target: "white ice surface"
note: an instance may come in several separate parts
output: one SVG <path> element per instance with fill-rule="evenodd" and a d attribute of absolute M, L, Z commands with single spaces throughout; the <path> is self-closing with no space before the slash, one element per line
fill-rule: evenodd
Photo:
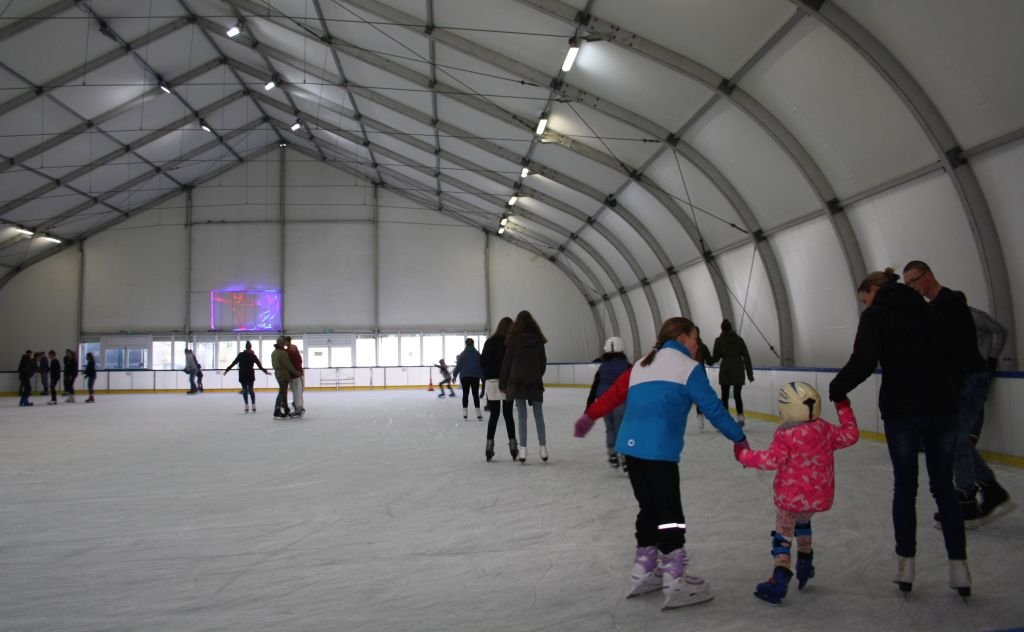
<path fill-rule="evenodd" d="M 816 576 L 804 591 L 792 590 L 780 608 L 761 603 L 750 594 L 770 574 L 771 473 L 744 470 L 733 461 L 730 443 L 715 432 L 689 428 L 680 471 L 692 572 L 708 579 L 716 598 L 705 605 L 661 613 L 659 594 L 625 600 L 633 549 L 633 524 L 636 508 L 626 477 L 605 465 L 602 423 L 583 441 L 570 435 L 586 396 L 584 389 L 550 389 L 545 404 L 551 461 L 538 462 L 531 418 L 528 465 L 511 463 L 500 422 L 495 462 L 484 461 L 485 423 L 461 420 L 461 403 L 421 391 L 307 393 L 308 418 L 298 422 L 271 419 L 272 394 L 259 392 L 260 414 L 243 414 L 240 395 L 229 393 L 100 396 L 98 403 L 19 408 L 13 398 L 0 399 L 0 631 L 141 630 L 535 631 L 862 630 L 994 630 L 1023 625 L 1024 511 L 1018 510 L 968 535 L 975 594 L 967 605 L 948 588 L 941 538 L 929 519 L 934 507 L 922 472 L 917 583 L 906 601 L 891 582 L 895 567 L 890 517 L 891 472 L 884 444 L 865 440 L 837 455 L 837 506 L 814 519 Z M 1016 499 L 1024 500 L 1024 471 L 997 466 L 998 477 Z M 767 447 L 774 425 L 750 421 L 747 431 L 753 447 Z"/>

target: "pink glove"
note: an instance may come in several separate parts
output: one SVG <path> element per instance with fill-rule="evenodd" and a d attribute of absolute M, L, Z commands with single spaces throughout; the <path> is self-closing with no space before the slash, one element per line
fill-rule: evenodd
<path fill-rule="evenodd" d="M 578 438 L 585 437 L 592 428 L 595 422 L 596 421 L 588 416 L 588 415 L 584 414 L 575 422 L 574 431 L 574 436 Z"/>
<path fill-rule="evenodd" d="M 734 456 L 738 462 L 740 460 L 740 455 L 744 449 L 750 449 L 750 445 L 745 437 L 739 441 L 734 443 Z"/>

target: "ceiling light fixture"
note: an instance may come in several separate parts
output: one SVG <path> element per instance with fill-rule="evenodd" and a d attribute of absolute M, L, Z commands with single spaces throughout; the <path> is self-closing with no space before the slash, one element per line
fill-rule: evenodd
<path fill-rule="evenodd" d="M 569 48 L 561 67 L 561 71 L 565 73 L 569 72 L 579 52 L 580 47 L 577 39 L 574 38 L 569 40 Z"/>
<path fill-rule="evenodd" d="M 509 221 L 509 219 L 507 216 L 503 216 L 499 222 L 499 226 L 503 227 L 507 225 Z"/>
<path fill-rule="evenodd" d="M 264 88 L 267 92 L 275 88 L 277 84 L 276 83 L 274 79 L 272 78 L 265 84 Z"/>
<path fill-rule="evenodd" d="M 25 235 L 30 236 L 34 235 L 34 232 L 30 230 L 24 228 L 18 227 L 14 227 L 15 231 Z"/>
<path fill-rule="evenodd" d="M 545 116 L 540 119 L 536 128 L 535 134 L 539 136 L 543 134 L 546 128 L 549 119 Z"/>
<path fill-rule="evenodd" d="M 297 119 L 290 127 L 290 130 L 294 132 L 299 130 L 302 126 L 302 121 Z"/>
<path fill-rule="evenodd" d="M 506 230 L 507 229 L 503 226 L 499 228 L 497 232 L 498 235 L 502 235 Z"/>
<path fill-rule="evenodd" d="M 165 93 L 169 94 L 171 93 L 171 89 L 169 85 L 163 79 L 158 77 L 158 84 L 160 89 Z"/>
<path fill-rule="evenodd" d="M 517 195 L 513 195 L 508 201 L 508 206 L 513 206 L 518 202 L 519 198 Z"/>
<path fill-rule="evenodd" d="M 55 238 L 48 236 L 41 236 L 41 238 L 52 243 L 58 244 L 62 243 L 60 239 Z"/>
<path fill-rule="evenodd" d="M 288 146 L 286 142 L 280 142 L 279 145 L 279 147 L 284 148 Z"/>
<path fill-rule="evenodd" d="M 199 127 L 203 130 L 209 133 L 212 133 L 212 130 L 203 119 L 199 119 Z"/>
<path fill-rule="evenodd" d="M 234 38 L 241 33 L 241 23 L 239 22 L 232 26 L 226 31 L 226 35 L 230 38 Z"/>
<path fill-rule="evenodd" d="M 528 176 L 530 172 L 528 168 L 527 167 L 523 167 L 523 168 L 520 175 L 522 179 Z"/>

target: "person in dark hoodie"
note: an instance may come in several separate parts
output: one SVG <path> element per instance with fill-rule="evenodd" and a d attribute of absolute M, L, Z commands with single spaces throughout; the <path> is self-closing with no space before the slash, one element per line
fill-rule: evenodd
<path fill-rule="evenodd" d="M 90 351 L 86 355 L 86 366 L 84 372 L 84 376 L 86 377 L 88 393 L 90 393 L 85 403 L 94 403 L 94 387 L 97 376 L 96 362 L 94 356 Z"/>
<path fill-rule="evenodd" d="M 48 354 L 49 358 L 49 365 L 50 393 L 51 399 L 47 405 L 57 405 L 57 386 L 61 380 L 61 364 L 54 350 L 50 350 Z"/>
<path fill-rule="evenodd" d="M 509 332 L 498 386 L 516 405 L 519 421 L 520 450 L 518 458 L 521 463 L 525 463 L 527 455 L 527 401 L 532 405 L 538 437 L 540 459 L 546 462 L 548 458 L 545 425 L 543 415 L 543 395 L 544 387 L 542 377 L 546 368 L 546 356 L 544 346 L 547 341 L 536 321 L 529 311 L 523 310 L 518 314 Z"/>
<path fill-rule="evenodd" d="M 68 394 L 65 401 L 69 403 L 75 403 L 74 383 L 78 373 L 78 364 L 77 355 L 72 349 L 66 349 L 64 360 L 64 382 L 65 390 Z"/>
<path fill-rule="evenodd" d="M 49 394 L 49 360 L 47 354 L 41 351 L 38 363 L 39 373 L 41 377 L 42 386 L 40 395 L 45 396 Z"/>
<path fill-rule="evenodd" d="M 745 424 L 744 409 L 741 395 L 745 374 L 748 381 L 753 382 L 754 378 L 750 356 L 744 341 L 734 330 L 730 320 L 724 319 L 721 324 L 721 335 L 714 341 L 712 356 L 706 361 L 710 364 L 721 362 L 719 373 L 719 382 L 721 390 L 721 401 L 728 410 L 729 394 L 732 388 L 736 405 L 736 421 L 742 428 Z"/>
<path fill-rule="evenodd" d="M 480 353 L 476 350 L 474 340 L 466 337 L 464 350 L 458 357 L 452 375 L 453 380 L 461 378 L 463 416 L 464 420 L 468 418 L 468 401 L 470 393 L 472 394 L 477 420 L 482 422 L 483 418 L 480 407 L 480 395 L 479 390 L 480 380 L 483 376 L 481 365 Z"/>
<path fill-rule="evenodd" d="M 27 350 L 20 359 L 18 368 L 19 386 L 19 406 L 31 406 L 35 405 L 29 399 L 32 391 L 31 380 L 36 371 L 36 367 L 31 350 Z"/>
<path fill-rule="evenodd" d="M 949 585 L 963 596 L 970 595 L 971 581 L 967 563 L 965 529 L 952 476 L 957 426 L 958 397 L 955 385 L 955 353 L 950 344 L 950 331 L 940 313 L 910 286 L 898 283 L 899 277 L 891 269 L 867 275 L 857 289 L 858 298 L 867 307 L 861 314 L 851 356 L 829 385 L 829 396 L 834 403 L 846 400 L 850 391 L 867 379 L 880 364 L 882 373 L 879 394 L 879 406 L 894 476 L 892 511 L 898 566 L 894 581 L 903 592 L 910 592 L 915 575 L 916 535 L 916 497 L 918 485 L 919 449 L 923 444 L 930 490 L 940 510 L 941 526 L 949 564 Z"/>
<path fill-rule="evenodd" d="M 601 363 L 595 375 L 586 404 L 587 409 L 591 406 L 595 400 L 606 392 L 620 375 L 626 371 L 632 366 L 624 354 L 624 342 L 620 337 L 612 336 L 605 341 Z M 625 404 L 621 404 L 604 417 L 606 444 L 606 449 L 609 465 L 614 468 L 623 467 L 623 471 L 628 471 L 625 457 L 617 453 L 615 446 L 618 431 L 625 413 Z"/>
<path fill-rule="evenodd" d="M 494 454 L 494 439 L 499 415 L 504 418 L 511 456 L 514 461 L 518 456 L 518 447 L 512 415 L 512 402 L 498 386 L 504 359 L 507 335 L 513 324 L 512 318 L 503 317 L 499 322 L 493 334 L 485 341 L 481 355 L 480 361 L 484 379 L 484 390 L 487 397 L 489 413 L 485 451 L 487 461 L 491 460 Z"/>

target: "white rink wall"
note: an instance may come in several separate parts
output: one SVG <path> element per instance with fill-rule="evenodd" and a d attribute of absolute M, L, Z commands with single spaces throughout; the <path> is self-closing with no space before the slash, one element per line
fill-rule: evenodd
<path fill-rule="evenodd" d="M 1014 411 L 1024 408 L 1024 372 L 1000 372 L 992 383 L 987 404 L 984 432 L 978 447 L 1001 463 L 1024 467 L 1024 429 L 1014 423 Z M 376 367 L 305 369 L 306 389 L 386 388 L 425 388 L 440 381 L 440 373 L 435 367 Z M 766 420 L 774 419 L 776 394 L 783 384 L 797 380 L 811 383 L 827 399 L 828 384 L 837 372 L 830 369 L 755 369 L 755 380 L 744 387 L 743 396 L 746 413 L 754 418 Z M 183 371 L 138 371 L 99 371 L 95 387 L 98 392 L 153 392 L 188 389 L 188 377 Z M 885 431 L 876 405 L 881 375 L 876 373 L 849 394 L 861 430 L 881 438 Z M 549 386 L 580 386 L 580 413 L 586 398 L 586 390 L 592 382 L 597 364 L 585 363 L 549 364 L 545 378 Z M 204 387 L 209 390 L 237 390 L 237 371 L 225 376 L 219 371 L 204 371 Z M 0 373 L 0 393 L 13 397 L 17 390 L 17 378 L 15 372 Z M 255 389 L 277 389 L 273 376 L 257 372 Z M 825 402 L 822 417 L 835 421 L 834 410 Z M 708 369 L 709 381 L 717 388 L 717 369 Z M 75 388 L 80 392 L 85 388 L 80 378 Z"/>

